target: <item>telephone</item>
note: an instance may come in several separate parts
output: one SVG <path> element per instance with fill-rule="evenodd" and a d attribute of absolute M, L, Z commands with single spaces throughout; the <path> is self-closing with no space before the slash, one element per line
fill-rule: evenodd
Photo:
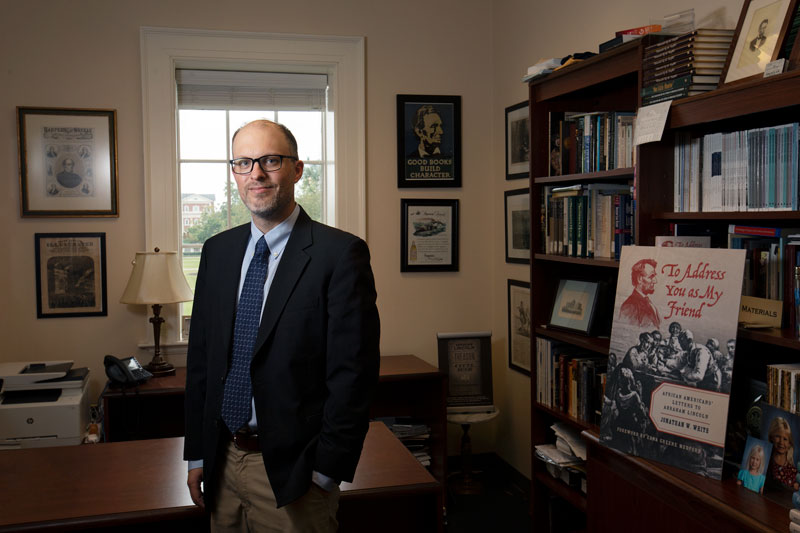
<path fill-rule="evenodd" d="M 136 358 L 132 356 L 124 359 L 120 359 L 112 355 L 105 355 L 104 360 L 105 371 L 108 377 L 113 383 L 120 385 L 135 385 L 146 381 L 154 375 L 143 368 Z"/>

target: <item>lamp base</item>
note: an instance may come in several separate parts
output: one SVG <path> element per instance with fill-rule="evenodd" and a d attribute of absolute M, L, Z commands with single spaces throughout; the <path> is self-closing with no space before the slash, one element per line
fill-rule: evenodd
<path fill-rule="evenodd" d="M 161 362 L 152 361 L 145 366 L 145 369 L 151 373 L 155 377 L 161 377 L 175 375 L 175 369 L 173 365 L 162 360 Z"/>

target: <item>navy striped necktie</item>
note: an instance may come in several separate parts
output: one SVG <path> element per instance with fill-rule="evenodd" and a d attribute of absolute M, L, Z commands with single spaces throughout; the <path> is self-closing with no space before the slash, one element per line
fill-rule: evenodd
<path fill-rule="evenodd" d="M 234 433 L 247 423 L 251 417 L 252 387 L 250 373 L 250 365 L 260 322 L 265 281 L 267 276 L 267 268 L 270 251 L 263 236 L 256 244 L 255 253 L 249 266 L 237 305 L 234 328 L 232 361 L 225 384 L 222 408 L 222 417 L 229 430 Z"/>

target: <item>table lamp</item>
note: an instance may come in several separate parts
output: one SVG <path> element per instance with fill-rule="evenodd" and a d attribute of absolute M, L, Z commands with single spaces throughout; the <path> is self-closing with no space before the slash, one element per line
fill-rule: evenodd
<path fill-rule="evenodd" d="M 130 278 L 119 303 L 152 305 L 154 315 L 148 320 L 153 324 L 154 338 L 154 355 L 151 361 L 145 368 L 156 376 L 174 375 L 174 366 L 163 359 L 160 349 L 160 329 L 164 320 L 160 315 L 162 304 L 175 303 L 193 300 L 193 293 L 185 278 L 180 265 L 177 252 L 161 252 L 158 247 L 152 252 L 137 252 L 133 264 L 133 268 Z"/>

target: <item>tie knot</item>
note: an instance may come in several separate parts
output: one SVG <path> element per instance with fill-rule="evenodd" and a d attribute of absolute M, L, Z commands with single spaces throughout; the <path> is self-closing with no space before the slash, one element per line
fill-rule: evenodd
<path fill-rule="evenodd" d="M 254 256 L 258 258 L 262 258 L 270 253 L 270 251 L 265 239 L 263 236 L 257 241 Z"/>

